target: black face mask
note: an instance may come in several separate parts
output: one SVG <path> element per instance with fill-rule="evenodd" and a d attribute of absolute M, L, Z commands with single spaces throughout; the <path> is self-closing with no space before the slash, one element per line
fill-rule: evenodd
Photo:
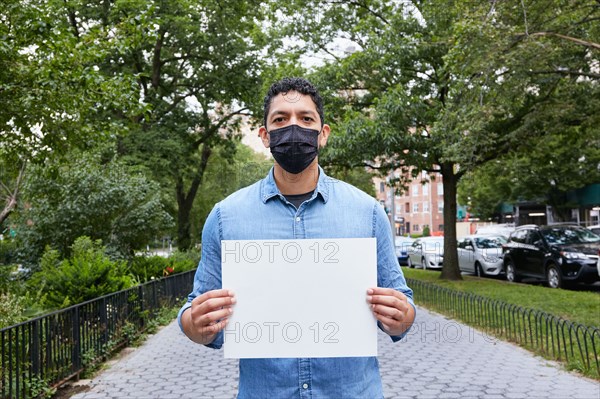
<path fill-rule="evenodd" d="M 318 136 L 320 131 L 312 129 L 303 128 L 297 125 L 291 125 L 274 130 L 269 133 L 270 137 L 270 146 L 271 152 L 274 158 L 281 167 L 288 172 L 294 174 L 300 173 L 310 165 L 318 154 Z"/>

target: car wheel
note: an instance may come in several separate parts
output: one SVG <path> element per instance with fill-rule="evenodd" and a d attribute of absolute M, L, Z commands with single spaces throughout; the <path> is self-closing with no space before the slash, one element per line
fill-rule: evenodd
<path fill-rule="evenodd" d="M 558 269 L 556 265 L 552 264 L 550 264 L 547 268 L 546 274 L 548 286 L 551 288 L 561 288 L 562 286 L 562 278 Z"/>
<path fill-rule="evenodd" d="M 518 275 L 517 277 L 516 271 L 514 265 L 512 261 L 507 261 L 505 266 L 506 278 L 509 282 L 518 282 L 519 280 Z"/>
<path fill-rule="evenodd" d="M 422 268 L 425 270 L 427 270 L 427 265 L 425 257 L 422 257 L 421 262 Z"/>
<path fill-rule="evenodd" d="M 485 277 L 485 274 L 481 266 L 477 261 L 474 266 L 475 271 L 475 275 L 478 277 Z"/>
<path fill-rule="evenodd" d="M 414 268 L 414 264 L 413 266 L 411 259 L 410 258 L 410 256 L 407 261 L 407 264 L 409 268 Z"/>

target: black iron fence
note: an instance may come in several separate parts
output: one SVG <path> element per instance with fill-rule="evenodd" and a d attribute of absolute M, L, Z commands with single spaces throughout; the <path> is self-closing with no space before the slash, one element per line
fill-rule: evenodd
<path fill-rule="evenodd" d="M 155 311 L 164 306 L 174 305 L 176 300 L 181 300 L 190 292 L 193 283 L 194 271 L 189 271 L 146 283 L 133 288 L 101 297 L 0 330 L 0 398 L 23 398 L 36 397 L 45 389 L 52 386 L 57 386 L 81 373 L 85 367 L 105 359 L 110 354 L 127 343 L 129 339 L 146 328 Z"/>
<path fill-rule="evenodd" d="M 419 304 L 476 327 L 492 335 L 509 340 L 529 349 L 536 351 L 549 358 L 564 362 L 570 367 L 596 378 L 600 378 L 600 329 L 571 322 L 544 312 L 515 305 L 469 293 L 456 291 L 414 279 L 407 279 L 410 287 L 414 290 L 415 301 Z"/>

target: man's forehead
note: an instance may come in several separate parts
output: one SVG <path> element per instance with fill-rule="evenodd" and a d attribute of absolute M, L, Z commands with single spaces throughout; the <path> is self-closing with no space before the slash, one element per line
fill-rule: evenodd
<path fill-rule="evenodd" d="M 300 108 L 300 112 L 309 113 L 317 113 L 316 106 L 309 95 L 305 95 L 296 91 L 288 91 L 290 92 L 280 93 L 271 100 L 271 105 L 270 114 L 284 112 L 288 112 L 291 107 L 297 110 Z"/>

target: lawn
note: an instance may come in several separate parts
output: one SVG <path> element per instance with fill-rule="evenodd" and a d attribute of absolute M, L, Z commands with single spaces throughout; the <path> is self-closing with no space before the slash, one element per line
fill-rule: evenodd
<path fill-rule="evenodd" d="M 413 269 L 403 267 L 402 269 L 406 278 L 424 281 L 458 291 L 467 292 L 484 297 L 497 300 L 527 308 L 538 310 L 581 324 L 600 328 L 600 293 L 587 291 L 559 289 L 551 289 L 541 285 L 535 284 L 510 283 L 503 280 L 488 278 L 480 278 L 464 275 L 462 281 L 447 281 L 439 279 L 440 273 L 436 271 Z M 415 297 L 415 302 L 419 304 L 419 298 Z"/>

